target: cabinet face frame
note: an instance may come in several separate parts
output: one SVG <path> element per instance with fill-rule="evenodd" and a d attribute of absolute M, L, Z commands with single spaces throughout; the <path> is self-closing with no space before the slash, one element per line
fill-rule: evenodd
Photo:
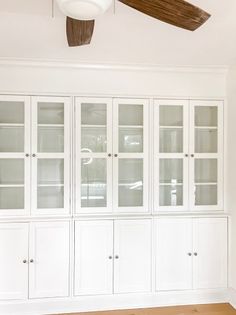
<path fill-rule="evenodd" d="M 224 136 L 223 130 L 224 126 L 224 113 L 223 109 L 224 103 L 223 101 L 216 101 L 208 100 L 210 101 L 196 100 L 190 102 L 190 133 L 189 152 L 190 156 L 189 169 L 189 206 L 192 211 L 199 211 L 203 212 L 210 211 L 223 211 L 224 201 L 223 203 L 224 187 L 223 179 L 224 171 L 224 142 L 223 144 Z M 217 118 L 218 122 L 217 126 L 218 132 L 217 153 L 195 153 L 195 117 L 194 113 L 196 105 L 197 106 L 217 107 Z M 195 159 L 217 159 L 217 205 L 198 205 L 200 206 L 194 204 L 195 196 L 194 192 L 195 188 L 194 181 L 194 165 Z M 195 157 L 191 157 L 192 154 Z"/>
<path fill-rule="evenodd" d="M 32 170 L 32 187 L 31 191 L 32 205 L 32 213 L 34 216 L 47 215 L 68 215 L 70 212 L 70 122 L 71 100 L 69 97 L 32 97 L 32 156 Z M 64 103 L 64 152 L 60 153 L 41 153 L 37 151 L 38 137 L 38 102 L 47 103 Z M 63 159 L 64 163 L 64 208 L 37 208 L 37 186 L 38 174 L 37 176 L 38 168 L 38 159 Z M 34 153 L 37 156 L 33 157 Z"/>
<path fill-rule="evenodd" d="M 149 109 L 150 105 L 149 99 L 135 99 L 115 98 L 113 101 L 113 153 L 114 151 L 113 160 L 113 206 L 114 212 L 119 213 L 125 214 L 140 213 L 145 213 L 150 212 L 149 207 L 149 168 L 148 164 L 149 160 L 149 154 L 148 150 L 149 146 L 149 128 L 148 124 L 149 120 Z M 119 173 L 118 175 L 119 161 L 121 159 L 143 159 L 143 206 L 130 206 L 120 207 L 118 202 L 119 186 Z M 143 153 L 119 153 L 119 105 L 129 105 L 133 106 L 142 105 L 143 107 Z M 118 154 L 118 157 L 114 156 Z"/>
<path fill-rule="evenodd" d="M 112 98 L 104 98 L 76 97 L 75 100 L 75 164 L 75 191 L 76 189 L 75 196 L 75 214 L 87 214 L 112 213 L 112 181 L 113 177 L 112 170 L 112 113 Z M 107 173 L 106 181 L 107 187 L 106 195 L 107 195 L 107 207 L 81 207 L 81 158 L 96 159 L 106 159 Z M 107 115 L 106 124 L 107 148 L 106 152 L 101 152 L 97 153 L 93 152 L 87 152 L 81 153 L 81 106 L 83 103 L 94 104 L 106 104 L 106 110 Z M 111 156 L 107 155 L 111 154 Z"/>
<path fill-rule="evenodd" d="M 0 152 L 0 159 L 24 159 L 24 209 L 0 209 L 0 216 L 27 216 L 30 212 L 30 204 L 31 206 L 30 197 L 30 190 L 31 184 L 30 169 L 31 165 L 30 161 L 30 157 L 31 128 L 30 121 L 31 117 L 30 96 L 20 96 L 4 95 L 0 95 L 0 101 L 13 102 L 24 102 L 24 151 L 19 153 L 15 152 Z"/>
<path fill-rule="evenodd" d="M 189 139 L 188 135 L 189 125 L 189 119 L 188 115 L 189 101 L 187 100 L 173 100 L 159 99 L 161 100 L 154 99 L 153 132 L 153 138 L 154 144 L 153 146 L 154 150 L 153 157 L 154 161 L 153 163 L 154 169 L 153 192 L 154 212 L 170 212 L 187 211 L 189 210 L 188 205 L 189 181 L 188 176 L 189 164 L 189 160 L 187 155 L 189 154 Z M 160 191 L 160 187 L 159 178 L 160 178 L 159 171 L 159 164 L 161 158 L 166 159 L 183 159 L 183 206 L 159 206 Z M 183 106 L 183 153 L 159 153 L 160 137 L 160 123 L 159 112 L 160 106 Z"/>

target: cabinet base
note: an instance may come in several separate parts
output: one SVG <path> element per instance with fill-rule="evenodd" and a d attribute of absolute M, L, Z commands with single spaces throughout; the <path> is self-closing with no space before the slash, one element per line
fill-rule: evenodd
<path fill-rule="evenodd" d="M 180 305 L 203 304 L 218 303 L 224 303 L 233 301 L 232 304 L 236 307 L 236 291 L 230 292 L 233 290 L 224 289 L 219 290 L 204 290 L 184 291 L 162 292 L 154 294 L 126 294 L 103 296 L 90 296 L 73 298 L 53 299 L 44 299 L 21 301 L 8 301 L 0 303 L 0 315 L 39 315 L 52 314 L 80 312 L 99 311 L 123 309 L 128 309 L 143 308 L 156 307 Z"/>

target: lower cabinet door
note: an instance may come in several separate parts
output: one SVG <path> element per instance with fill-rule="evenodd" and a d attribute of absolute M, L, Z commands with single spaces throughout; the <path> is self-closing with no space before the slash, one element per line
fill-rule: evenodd
<path fill-rule="evenodd" d="M 155 244 L 156 266 L 156 291 L 175 290 L 183 290 L 192 289 L 192 219 L 172 218 L 161 218 L 156 220 L 155 225 Z"/>
<path fill-rule="evenodd" d="M 83 221 L 75 222 L 75 268 L 74 291 L 74 295 L 89 295 L 110 294 L 112 293 L 113 273 L 113 221 L 105 220 L 99 220 L 95 221 Z"/>
<path fill-rule="evenodd" d="M 114 293 L 126 293 L 147 292 L 151 292 L 151 242 L 152 228 L 151 221 L 147 219 L 141 220 L 135 219 L 137 220 L 121 220 L 115 221 L 114 246 Z"/>
<path fill-rule="evenodd" d="M 193 237 L 194 235 L 193 244 L 193 271 L 194 289 L 200 289 L 223 288 L 227 287 L 227 218 L 200 218 L 194 220 L 193 231 Z"/>
<path fill-rule="evenodd" d="M 2 223 L 0 226 L 0 300 L 17 299 L 26 299 L 28 295 L 28 223 Z"/>
<path fill-rule="evenodd" d="M 70 250 L 69 246 L 70 242 L 70 222 L 61 222 L 39 222 L 31 223 L 30 228 L 30 239 L 29 262 L 29 298 L 65 297 L 69 295 L 69 262 Z"/>

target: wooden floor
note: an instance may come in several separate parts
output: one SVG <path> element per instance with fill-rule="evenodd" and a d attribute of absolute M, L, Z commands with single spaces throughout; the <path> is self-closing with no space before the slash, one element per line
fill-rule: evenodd
<path fill-rule="evenodd" d="M 204 305 L 182 306 L 162 308 L 142 309 L 133 310 L 115 311 L 98 312 L 80 313 L 69 314 L 72 315 L 194 315 L 192 314 L 199 315 L 236 315 L 236 310 L 229 304 L 214 304 L 210 305 Z M 62 315 L 70 315 L 68 314 L 59 314 Z"/>

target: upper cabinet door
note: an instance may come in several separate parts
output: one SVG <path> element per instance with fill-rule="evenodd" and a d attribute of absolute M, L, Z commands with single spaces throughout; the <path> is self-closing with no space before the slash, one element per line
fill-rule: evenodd
<path fill-rule="evenodd" d="M 209 210 L 223 210 L 223 102 L 219 101 L 191 101 L 190 106 L 191 104 L 190 120 L 191 124 L 190 155 L 190 207 L 194 210 L 206 211 Z"/>
<path fill-rule="evenodd" d="M 70 178 L 69 171 L 70 173 L 70 98 L 50 97 L 33 97 L 32 100 L 32 211 L 34 215 L 49 214 L 67 214 L 70 210 L 69 198 Z"/>
<path fill-rule="evenodd" d="M 0 216 L 5 215 L 9 216 L 14 215 L 24 215 L 28 213 L 30 209 L 30 129 L 30 98 L 22 96 L 0 96 Z"/>
<path fill-rule="evenodd" d="M 149 131 L 148 131 L 149 101 L 144 99 L 115 99 L 113 105 L 113 189 L 113 207 L 115 211 L 124 213 L 143 212 L 149 211 L 148 206 L 148 183 L 149 179 L 148 174 L 148 140 Z"/>
<path fill-rule="evenodd" d="M 188 123 L 188 110 L 189 102 L 185 100 L 156 100 L 154 104 L 154 207 L 155 211 L 179 211 L 188 210 L 188 132 L 189 128 Z"/>
<path fill-rule="evenodd" d="M 75 137 L 76 145 L 76 213 L 95 213 L 112 212 L 112 99 L 96 98 L 76 98 L 76 133 Z"/>

